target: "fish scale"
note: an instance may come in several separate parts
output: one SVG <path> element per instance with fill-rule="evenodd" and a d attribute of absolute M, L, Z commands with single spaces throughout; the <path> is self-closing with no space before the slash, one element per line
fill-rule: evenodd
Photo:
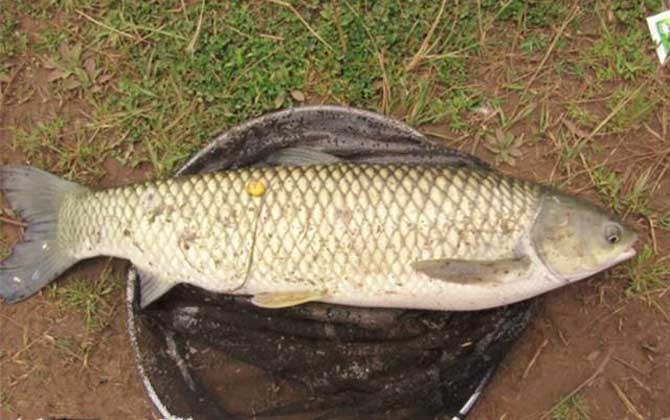
<path fill-rule="evenodd" d="M 538 206 L 540 187 L 522 181 L 506 179 L 494 172 L 484 172 L 465 167 L 455 168 L 340 163 L 335 165 L 255 168 L 162 181 L 70 196 L 62 207 L 59 222 L 59 240 L 79 259 L 101 254 L 130 259 L 142 270 L 164 279 L 184 280 L 214 291 L 253 294 L 270 291 L 290 291 L 314 288 L 326 291 L 332 300 L 369 299 L 379 295 L 409 293 L 420 296 L 445 293 L 447 283 L 420 276 L 412 267 L 412 261 L 442 259 L 487 260 L 513 257 L 516 246 L 530 227 Z M 250 196 L 244 189 L 251 180 L 263 182 L 266 191 L 259 197 Z"/>

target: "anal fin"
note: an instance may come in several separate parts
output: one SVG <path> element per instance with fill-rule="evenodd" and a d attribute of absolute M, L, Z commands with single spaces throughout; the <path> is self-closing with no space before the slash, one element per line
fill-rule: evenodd
<path fill-rule="evenodd" d="M 287 292 L 265 293 L 261 293 L 254 296 L 251 301 L 254 305 L 265 308 L 281 308 L 293 306 L 321 299 L 327 296 L 326 291 L 306 291 L 304 292 Z"/>

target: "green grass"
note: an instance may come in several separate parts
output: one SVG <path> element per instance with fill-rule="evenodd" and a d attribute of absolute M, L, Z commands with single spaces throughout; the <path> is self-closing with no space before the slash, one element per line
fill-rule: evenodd
<path fill-rule="evenodd" d="M 591 127 L 598 123 L 599 118 L 595 114 L 584 107 L 574 103 L 568 105 L 567 110 L 569 117 L 575 122 L 586 127 Z"/>
<path fill-rule="evenodd" d="M 34 48 L 36 53 L 49 57 L 58 58 L 58 49 L 60 45 L 67 43 L 68 39 L 68 32 L 62 28 L 53 26 L 47 26 L 39 32 Z"/>
<path fill-rule="evenodd" d="M 55 146 L 58 142 L 58 138 L 61 134 L 66 121 L 61 117 L 57 117 L 51 120 L 40 122 L 34 127 L 28 130 L 20 128 L 14 130 L 11 146 L 13 150 L 21 153 L 36 164 L 42 166 L 49 166 L 49 162 L 45 154 L 50 148 L 55 152 L 59 152 L 60 150 L 53 150 Z"/>
<path fill-rule="evenodd" d="M 14 412 L 13 406 L 9 395 L 5 390 L 0 389 L 0 409 L 3 409 L 9 412 Z"/>
<path fill-rule="evenodd" d="M 567 15 L 568 7 L 558 2 L 547 0 L 532 0 L 528 1 L 518 0 L 511 0 L 503 10 L 498 13 L 498 18 L 503 21 L 508 20 L 518 22 L 523 30 L 535 28 L 546 28 L 559 23 Z M 483 6 L 490 6 L 496 3 L 491 0 L 481 2 Z"/>
<path fill-rule="evenodd" d="M 148 162 L 158 176 L 166 176 L 188 156 L 220 130 L 268 111 L 300 104 L 290 93 L 298 90 L 313 98 L 380 110 L 383 84 L 388 83 L 387 111 L 405 118 L 410 124 L 448 123 L 453 130 L 468 130 L 467 115 L 486 95 L 466 83 L 472 75 L 472 61 L 479 53 L 478 32 L 481 24 L 492 26 L 518 20 L 521 9 L 520 1 L 503 8 L 495 1 L 482 2 L 481 10 L 469 2 L 454 10 L 448 8 L 437 25 L 417 66 L 408 70 L 408 64 L 421 47 L 437 13 L 440 4 L 416 5 L 387 0 L 371 4 L 355 2 L 317 2 L 300 4 L 296 11 L 309 24 L 308 28 L 291 9 L 269 2 L 202 3 L 181 11 L 181 2 L 175 1 L 158 8 L 149 3 L 123 2 L 112 8 L 77 1 L 46 4 L 59 23 L 42 28 L 33 49 L 49 73 L 49 93 L 63 101 L 85 100 L 91 117 L 80 132 L 84 138 L 101 129 L 100 137 L 120 139 L 113 149 L 92 150 L 92 155 L 101 159 L 113 158 L 129 168 Z M 560 10 L 549 2 L 533 2 L 523 26 L 541 28 L 560 15 Z M 31 133 L 17 133 L 27 153 L 34 156 L 44 151 L 44 144 Z M 100 166 L 94 158 L 81 168 L 67 157 L 58 170 L 74 174 Z M 68 133 L 60 141 L 59 153 L 72 143 L 78 154 L 87 150 Z M 46 123 L 42 122 L 33 129 L 38 137 L 45 138 Z M 38 8 L 30 8 L 29 14 L 39 17 Z M 67 24 L 74 18 L 78 25 Z"/>
<path fill-rule="evenodd" d="M 506 163 L 512 166 L 516 164 L 517 159 L 523 155 L 520 149 L 524 142 L 523 136 L 516 136 L 510 133 L 504 133 L 501 128 L 489 135 L 485 147 L 490 151 L 496 155 L 496 163 Z"/>
<path fill-rule="evenodd" d="M 3 63 L 7 60 L 17 56 L 25 50 L 27 42 L 26 36 L 19 29 L 19 25 L 18 16 L 5 7 L 0 10 L 0 63 Z"/>
<path fill-rule="evenodd" d="M 658 225 L 660 229 L 666 230 L 670 230 L 670 210 L 665 213 L 659 216 L 658 219 Z"/>
<path fill-rule="evenodd" d="M 595 169 L 592 173 L 595 188 L 603 200 L 608 203 L 612 209 L 619 213 L 630 213 L 645 216 L 649 216 L 651 212 L 649 207 L 650 193 L 649 170 L 644 170 L 636 175 L 633 175 L 634 181 L 630 183 L 630 187 L 626 188 L 621 175 L 605 167 L 601 167 Z"/>
<path fill-rule="evenodd" d="M 524 39 L 520 46 L 524 53 L 528 55 L 543 51 L 548 47 L 550 41 L 549 37 L 546 33 L 542 32 L 532 33 Z"/>
<path fill-rule="evenodd" d="M 612 119 L 606 127 L 607 131 L 614 132 L 626 132 L 640 127 L 642 123 L 649 123 L 659 102 L 656 97 L 650 97 L 646 92 L 642 91 L 637 93 Z M 612 97 L 607 103 L 608 110 L 612 112 L 619 103 L 632 93 L 627 88 L 617 88 Z"/>
<path fill-rule="evenodd" d="M 669 316 L 666 305 L 658 298 L 670 290 L 670 261 L 667 256 L 662 253 L 658 256 L 650 246 L 645 244 L 638 252 L 632 262 L 621 267 L 617 271 L 617 276 L 628 280 L 627 295 L 633 297 L 642 299 L 651 308 L 653 308 L 663 314 L 667 320 Z"/>
<path fill-rule="evenodd" d="M 9 64 L 11 60 L 23 53 L 26 48 L 27 42 L 27 38 L 19 29 L 19 23 L 17 15 L 3 5 L 0 9 L 0 83 L 7 83 L 13 78 Z"/>
<path fill-rule="evenodd" d="M 61 309 L 80 313 L 83 317 L 83 322 L 87 331 L 94 331 L 106 326 L 110 322 L 109 318 L 112 308 L 106 297 L 116 290 L 122 287 L 123 282 L 108 269 L 105 269 L 101 275 L 96 279 L 77 277 L 72 279 L 63 286 L 56 285 L 52 286 L 52 293 L 58 304 Z"/>
<path fill-rule="evenodd" d="M 590 420 L 589 409 L 585 399 L 579 394 L 577 394 L 565 400 L 551 411 L 550 416 L 551 420 Z"/>
<path fill-rule="evenodd" d="M 456 115 L 476 103 L 468 89 L 458 89 L 447 101 L 440 98 L 440 91 L 463 83 L 467 74 L 466 62 L 477 42 L 466 33 L 449 36 L 446 17 L 437 29 L 443 39 L 452 38 L 448 44 L 430 52 L 435 56 L 457 52 L 459 54 L 425 62 L 418 70 L 430 73 L 421 78 L 404 70 L 406 62 L 419 47 L 437 7 L 402 7 L 396 1 L 383 1 L 374 4 L 368 12 L 356 2 L 325 3 L 319 8 L 302 7 L 299 11 L 320 40 L 288 9 L 272 3 L 260 4 L 233 2 L 225 7 L 207 5 L 203 11 L 198 7 L 189 8 L 184 18 L 174 19 L 164 9 L 130 3 L 121 11 L 113 11 L 100 18 L 110 26 L 128 33 L 139 33 L 152 38 L 149 46 L 125 37 L 115 37 L 115 48 L 124 51 L 131 65 L 120 72 L 118 87 L 119 93 L 102 106 L 118 115 L 112 124 L 129 134 L 129 141 L 143 144 L 148 150 L 151 164 L 163 176 L 217 131 L 271 110 L 298 104 L 289 93 L 298 89 L 310 96 L 325 97 L 329 102 L 351 103 L 361 107 L 380 109 L 379 97 L 384 76 L 389 80 L 391 109 L 404 111 L 412 123 L 439 122 Z M 464 10 L 462 23 L 473 30 L 475 23 L 474 10 Z M 194 39 L 200 13 L 204 16 L 198 37 Z M 381 53 L 385 58 L 385 75 L 380 62 Z M 192 43 L 194 47 L 187 53 L 186 48 Z M 169 124 L 178 119 L 179 125 Z M 159 26 L 161 33 L 153 32 Z"/>
<path fill-rule="evenodd" d="M 565 130 L 560 130 L 555 137 L 557 152 L 557 157 L 559 166 L 564 173 L 571 175 L 582 167 L 580 160 L 580 154 L 585 153 L 588 149 L 587 145 L 583 142 L 577 140 Z"/>
<path fill-rule="evenodd" d="M 645 245 L 638 253 L 631 264 L 627 265 L 623 268 L 625 277 L 631 280 L 628 292 L 633 295 L 649 296 L 654 292 L 668 290 L 670 287 L 670 263 L 667 259 L 663 262 L 659 263 L 651 247 Z"/>
<path fill-rule="evenodd" d="M 471 111 L 493 95 L 472 84 L 478 61 L 508 44 L 513 33 L 519 34 L 519 49 L 530 57 L 543 54 L 552 38 L 552 31 L 570 15 L 567 5 L 549 1 L 530 1 L 465 3 L 445 10 L 427 45 L 431 47 L 413 69 L 406 67 L 419 50 L 438 12 L 439 3 L 418 5 L 388 0 L 376 2 L 297 2 L 295 11 L 273 2 L 198 3 L 182 11 L 179 0 L 156 7 L 151 3 L 122 1 L 115 7 L 101 7 L 86 1 L 45 2 L 23 11 L 37 18 L 47 11 L 59 22 L 41 28 L 33 49 L 49 72 L 49 92 L 65 102 L 74 98 L 85 101 L 91 118 L 55 141 L 49 133 L 49 122 L 40 121 L 30 133 L 17 132 L 19 149 L 48 168 L 53 166 L 75 178 L 101 176 L 101 163 L 109 158 L 131 168 L 148 163 L 156 176 L 165 176 L 215 134 L 232 125 L 275 109 L 298 105 L 291 92 L 300 91 L 310 98 L 391 112 L 413 125 L 446 124 L 452 131 L 472 132 Z M 612 80 L 597 73 L 605 68 L 624 78 L 626 70 L 636 77 L 650 70 L 649 54 L 639 51 L 642 35 L 634 23 L 643 11 L 616 3 L 614 7 L 625 34 L 601 23 L 602 39 L 591 48 L 581 72 L 589 71 L 599 80 Z M 641 97 L 639 103 L 610 123 L 619 131 L 634 126 L 649 115 L 649 106 Z M 586 109 L 573 105 L 569 111 L 574 120 L 588 126 L 597 123 L 597 117 Z M 588 12 L 601 21 L 606 6 L 599 3 Z M 551 65 L 563 70 L 577 65 L 557 60 Z M 45 152 L 45 142 L 54 147 L 59 161 Z M 490 32 L 484 45 L 480 44 L 482 29 Z M 512 126 L 530 116 L 512 116 Z M 560 38 L 557 50 L 570 46 L 568 41 Z M 65 125 L 69 127 L 74 117 L 65 116 Z M 389 94 L 382 105 L 384 87 Z M 87 142 L 96 133 L 95 145 Z M 531 96 L 525 105 L 534 106 Z M 524 86 L 513 81 L 508 86 Z"/>
<path fill-rule="evenodd" d="M 601 36 L 593 45 L 586 57 L 586 63 L 595 73 L 598 81 L 626 80 L 634 80 L 645 74 L 647 74 L 654 68 L 653 57 L 647 54 L 647 49 L 640 46 L 649 46 L 646 25 L 641 24 L 649 13 L 648 9 L 640 6 L 642 2 L 637 5 L 622 1 L 609 2 L 599 1 L 596 7 L 595 13 L 601 29 Z M 614 22 L 607 18 L 610 14 L 617 18 Z"/>
<path fill-rule="evenodd" d="M 52 119 L 37 122 L 32 129 L 17 128 L 13 129 L 12 149 L 23 154 L 34 166 L 45 168 L 54 172 L 64 174 L 69 178 L 77 180 L 99 177 L 104 174 L 102 167 L 111 139 L 97 140 L 85 127 L 66 127 L 68 121 L 62 116 L 57 116 Z"/>

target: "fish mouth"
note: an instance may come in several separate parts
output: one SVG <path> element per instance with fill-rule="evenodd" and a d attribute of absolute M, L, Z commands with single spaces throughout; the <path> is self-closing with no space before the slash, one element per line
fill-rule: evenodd
<path fill-rule="evenodd" d="M 622 253 L 616 263 L 621 262 L 627 260 L 631 258 L 636 255 L 637 251 L 632 245 L 628 248 Z"/>
<path fill-rule="evenodd" d="M 571 283 L 595 275 L 635 256 L 637 252 L 635 248 L 631 244 L 631 246 L 627 248 L 615 259 L 610 263 L 602 267 L 598 268 L 594 270 L 587 271 L 576 274 L 568 278 L 564 279 L 565 283 Z"/>
<path fill-rule="evenodd" d="M 596 270 L 596 272 L 598 272 L 608 268 L 616 265 L 630 259 L 630 258 L 634 257 L 637 253 L 636 249 L 631 245 L 622 252 L 613 262 L 603 269 L 601 270 Z"/>
<path fill-rule="evenodd" d="M 607 267 L 604 269 L 611 267 L 627 260 L 635 256 L 637 253 L 636 249 L 632 245 L 627 248 Z M 596 272 L 600 271 L 602 270 L 596 270 Z"/>

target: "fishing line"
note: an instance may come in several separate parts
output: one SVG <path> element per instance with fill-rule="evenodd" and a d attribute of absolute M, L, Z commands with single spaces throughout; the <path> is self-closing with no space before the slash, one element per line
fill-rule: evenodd
<path fill-rule="evenodd" d="M 254 256 L 256 245 L 258 230 L 260 223 L 264 202 L 265 194 L 261 194 L 259 199 L 259 203 L 257 215 L 254 226 L 252 240 L 249 252 L 249 256 L 247 265 L 243 279 L 240 285 L 232 289 L 226 291 L 225 293 L 235 292 L 245 287 L 247 283 L 249 278 Z"/>

